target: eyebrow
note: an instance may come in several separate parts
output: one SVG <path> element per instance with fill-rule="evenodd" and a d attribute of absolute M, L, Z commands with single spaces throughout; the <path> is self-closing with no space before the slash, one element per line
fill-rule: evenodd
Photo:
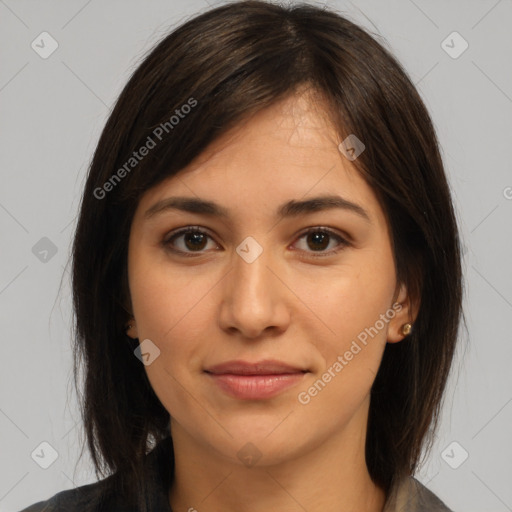
<path fill-rule="evenodd" d="M 281 219 L 291 217 L 337 208 L 352 212 L 360 216 L 368 222 L 371 222 L 370 217 L 366 210 L 359 205 L 337 195 L 325 195 L 301 201 L 291 200 L 281 205 L 276 212 L 276 217 Z M 218 204 L 212 201 L 191 197 L 171 197 L 162 200 L 156 203 L 145 212 L 144 217 L 148 219 L 170 210 L 177 210 L 192 213 L 218 217 L 226 219 L 230 217 L 229 210 Z"/>

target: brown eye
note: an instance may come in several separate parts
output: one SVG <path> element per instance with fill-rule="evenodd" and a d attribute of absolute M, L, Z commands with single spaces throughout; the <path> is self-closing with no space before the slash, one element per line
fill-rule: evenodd
<path fill-rule="evenodd" d="M 324 250 L 328 246 L 330 239 L 329 241 L 330 236 L 324 232 L 312 232 L 307 234 L 307 238 L 306 239 L 309 247 L 313 250 Z"/>
<path fill-rule="evenodd" d="M 328 256 L 336 253 L 340 250 L 349 245 L 348 241 L 330 229 L 324 228 L 315 228 L 307 231 L 299 237 L 299 241 L 305 241 L 299 249 L 314 256 Z M 329 248 L 331 250 L 325 250 Z"/>
<path fill-rule="evenodd" d="M 174 252 L 189 255 L 192 253 L 202 254 L 207 247 L 210 240 L 212 240 L 213 248 L 218 248 L 218 247 L 207 233 L 197 228 L 188 227 L 181 230 L 166 238 L 162 243 L 163 246 Z"/>
<path fill-rule="evenodd" d="M 191 250 L 200 250 L 204 248 L 206 244 L 207 238 L 204 234 L 200 233 L 192 232 L 193 233 L 188 233 L 184 235 L 184 242 L 186 247 Z"/>
<path fill-rule="evenodd" d="M 187 256 L 191 256 L 204 254 L 209 248 L 214 250 L 219 248 L 208 233 L 196 227 L 187 227 L 167 237 L 162 243 L 164 247 L 175 253 Z M 299 241 L 305 241 L 299 249 L 304 252 L 316 257 L 317 256 L 331 256 L 350 244 L 347 240 L 328 228 L 315 228 L 307 231 L 299 237 Z M 208 241 L 212 241 L 213 246 L 208 247 Z"/>

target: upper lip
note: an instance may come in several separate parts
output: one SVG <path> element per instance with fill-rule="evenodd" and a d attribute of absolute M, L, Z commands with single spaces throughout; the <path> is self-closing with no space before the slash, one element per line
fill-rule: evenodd
<path fill-rule="evenodd" d="M 205 370 L 207 373 L 218 374 L 252 375 L 269 375 L 288 374 L 305 372 L 308 370 L 275 360 L 264 360 L 253 363 L 241 360 L 232 360 L 210 367 Z"/>

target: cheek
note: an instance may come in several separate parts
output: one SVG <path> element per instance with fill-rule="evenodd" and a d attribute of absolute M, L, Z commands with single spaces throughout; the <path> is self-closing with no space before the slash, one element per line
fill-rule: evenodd
<path fill-rule="evenodd" d="M 381 313 L 385 312 L 391 305 L 395 284 L 394 268 L 389 266 L 361 259 L 360 263 L 344 267 L 316 281 L 315 287 L 305 291 L 316 306 L 322 317 L 326 319 L 326 323 L 337 333 L 352 333 L 373 325 Z M 317 292 L 311 292 L 313 288 Z"/>
<path fill-rule="evenodd" d="M 208 343 L 204 343 L 204 333 L 208 331 L 207 324 L 211 324 L 211 306 L 208 292 L 216 282 L 196 274 L 172 271 L 169 266 L 161 267 L 157 264 L 152 264 L 143 270 L 142 266 L 135 269 L 131 283 L 132 302 L 140 341 L 149 339 L 158 347 L 159 355 L 150 365 L 144 366 L 147 376 L 155 393 L 166 409 L 182 421 L 195 414 L 197 405 L 190 398 L 190 391 L 194 389 L 194 382 Z"/>
<path fill-rule="evenodd" d="M 212 290 L 220 279 L 206 270 L 200 270 L 198 266 L 185 269 L 173 269 L 170 263 L 141 258 L 133 261 L 130 289 L 134 313 L 137 323 L 139 340 L 149 339 L 156 344 L 160 351 L 159 364 L 147 366 L 148 375 L 161 371 L 168 371 L 174 375 L 184 375 L 199 364 L 200 358 L 199 350 L 203 351 L 200 357 L 204 357 L 204 352 L 211 344 L 205 342 L 205 333 L 211 332 L 212 321 L 214 323 L 212 304 Z"/>
<path fill-rule="evenodd" d="M 387 339 L 387 328 L 390 320 L 385 316 L 390 308 L 394 290 L 394 266 L 381 261 L 376 262 L 371 258 L 361 258 L 357 264 L 345 267 L 336 274 L 332 280 L 323 283 L 326 292 L 310 295 L 312 310 L 316 305 L 319 316 L 325 325 L 318 323 L 310 324 L 310 338 L 321 356 L 322 364 L 317 367 L 315 373 L 301 389 L 297 398 L 300 404 L 305 406 L 309 417 L 320 417 L 327 424 L 342 425 L 360 408 L 367 398 L 378 371 Z"/>
<path fill-rule="evenodd" d="M 347 353 L 351 367 L 364 367 L 376 373 L 386 343 L 389 318 L 381 316 L 390 311 L 395 285 L 395 274 L 391 252 L 388 259 L 378 256 L 369 251 L 358 253 L 354 260 L 336 269 L 331 269 L 323 275 L 316 273 L 315 282 L 303 281 L 298 295 L 303 294 L 308 297 L 306 303 L 316 315 L 307 321 L 309 325 L 303 324 L 303 328 L 310 331 L 309 338 L 322 356 L 324 367 L 328 368 L 341 356 Z"/>
<path fill-rule="evenodd" d="M 129 266 L 130 286 L 130 292 L 140 338 L 142 336 L 165 342 L 194 307 L 199 304 L 204 293 L 206 283 L 190 270 L 184 271 L 175 268 L 160 255 L 156 256 L 148 250 L 148 254 L 135 254 Z"/>

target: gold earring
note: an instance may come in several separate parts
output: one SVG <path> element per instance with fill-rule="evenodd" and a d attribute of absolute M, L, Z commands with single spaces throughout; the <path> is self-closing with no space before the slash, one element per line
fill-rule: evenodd
<path fill-rule="evenodd" d="M 412 329 L 412 324 L 410 323 L 406 323 L 402 325 L 401 329 L 401 333 L 405 336 L 409 335 L 411 333 Z"/>

